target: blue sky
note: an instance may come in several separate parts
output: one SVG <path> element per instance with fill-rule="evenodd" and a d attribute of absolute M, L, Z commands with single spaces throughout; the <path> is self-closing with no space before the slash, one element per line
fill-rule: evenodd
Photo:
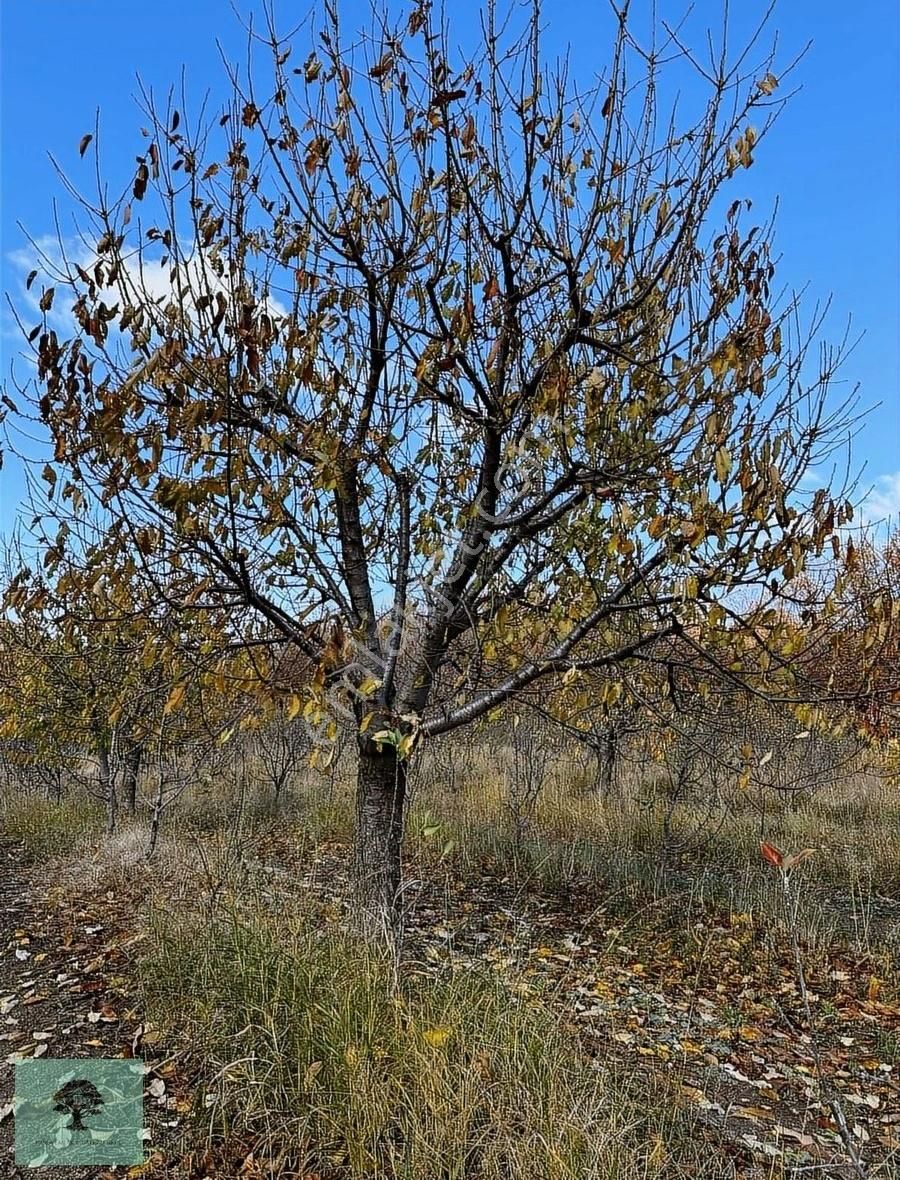
<path fill-rule="evenodd" d="M 798 288 L 808 284 L 810 297 L 833 297 L 829 335 L 839 337 L 851 315 L 854 334 L 866 333 L 842 371 L 843 382 L 861 385 L 861 406 L 877 404 L 854 444 L 854 465 L 867 464 L 862 487 L 875 486 L 867 512 L 900 516 L 900 18 L 894 0 L 781 0 L 770 26 L 779 33 L 779 61 L 788 62 L 811 40 L 811 47 L 793 79 L 802 86 L 757 154 L 743 186 L 763 221 L 777 196 L 780 207 L 776 233 L 780 281 Z M 236 15 L 260 10 L 247 0 L 155 0 L 152 5 L 129 0 L 2 0 L 0 7 L 0 120 L 0 276 L 4 292 L 20 300 L 24 273 L 21 254 L 27 245 L 19 221 L 36 239 L 54 232 L 52 200 L 57 199 L 64 231 L 71 225 L 71 206 L 47 156 L 49 151 L 80 186 L 91 184 L 87 161 L 78 161 L 78 143 L 100 112 L 105 166 L 118 182 L 128 177 L 141 146 L 137 75 L 160 96 L 185 73 L 189 110 L 210 90 L 214 109 L 228 92 L 216 39 L 232 61 L 246 59 L 246 36 Z M 547 6 L 547 47 L 555 54 L 571 49 L 571 73 L 586 82 L 608 54 L 605 43 L 587 29 L 609 29 L 608 8 L 598 0 L 556 0 Z M 10 464 L 0 474 L 0 531 L 10 528 L 22 490 L 21 474 Z M 705 27 L 719 28 L 719 0 L 700 0 L 686 30 L 702 46 Z M 478 6 L 475 0 L 455 0 L 452 26 L 461 41 L 476 36 Z M 732 2 L 734 43 L 739 42 L 765 9 L 757 0 Z M 0 346 L 4 382 L 19 347 L 4 305 Z M 343 0 L 344 27 L 359 25 L 368 10 L 364 0 Z M 305 5 L 276 1 L 281 27 L 296 22 Z M 671 20 L 683 13 L 687 4 L 658 0 L 657 9 Z M 651 10 L 650 0 L 632 0 L 639 19 Z"/>

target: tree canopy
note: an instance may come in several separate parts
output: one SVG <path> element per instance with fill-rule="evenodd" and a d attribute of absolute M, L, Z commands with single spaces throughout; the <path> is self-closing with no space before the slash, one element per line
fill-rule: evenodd
<path fill-rule="evenodd" d="M 542 56 L 539 3 L 521 24 L 490 0 L 477 53 L 461 57 L 429 3 L 398 19 L 374 11 L 370 31 L 347 37 L 331 5 L 302 49 L 271 27 L 255 38 L 248 72 L 231 71 L 222 117 L 206 119 L 148 101 L 136 173 L 118 197 L 103 178 L 82 205 L 90 258 L 61 249 L 54 278 L 42 277 L 41 323 L 25 326 L 38 370 L 33 388 L 20 390 L 51 437 L 55 455 L 43 475 L 60 519 L 94 504 L 108 519 L 102 550 L 111 577 L 124 568 L 172 608 L 240 613 L 303 652 L 315 669 L 309 689 L 325 712 L 340 692 L 359 723 L 359 872 L 376 910 L 391 911 L 399 883 L 404 758 L 419 740 L 471 723 L 538 682 L 620 666 L 666 636 L 725 628 L 740 592 L 772 603 L 852 513 L 839 488 L 804 492 L 803 473 L 847 443 L 850 412 L 828 396 L 842 348 L 810 352 L 820 320 L 776 288 L 771 222 L 751 223 L 740 185 L 783 102 L 783 79 L 757 33 L 742 53 L 700 59 L 665 26 L 647 47 L 632 33 L 626 9 L 613 10 L 610 53 L 600 80 L 584 88 Z M 442 666 L 459 649 L 505 653 L 506 672 L 484 684 L 434 692 Z M 662 107 L 660 83 L 668 68 L 688 69 L 706 97 L 693 117 Z M 52 313 L 64 298 L 72 319 L 65 333 Z"/>

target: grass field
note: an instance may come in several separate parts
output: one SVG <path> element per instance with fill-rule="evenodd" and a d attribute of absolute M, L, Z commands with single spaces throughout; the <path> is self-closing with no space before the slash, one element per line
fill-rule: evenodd
<path fill-rule="evenodd" d="M 260 1174 L 315 1177 L 494 1178 L 783 1175 L 791 1168 L 846 1166 L 847 1150 L 831 1101 L 839 1099 L 853 1146 L 879 1176 L 898 1175 L 897 1085 L 900 1080 L 900 792 L 870 769 L 800 802 L 759 799 L 737 789 L 713 808 L 700 799 L 670 807 L 654 771 L 632 775 L 604 800 L 554 771 L 526 816 L 510 813 L 507 767 L 480 753 L 454 792 L 424 773 L 416 782 L 408 820 L 404 944 L 400 962 L 355 939 L 345 921 L 353 800 L 348 777 L 301 774 L 278 802 L 247 778 L 195 786 L 173 804 L 154 858 L 145 859 L 146 821 L 139 816 L 105 839 L 101 810 L 83 801 L 8 801 L 3 810 L 4 837 L 19 844 L 55 900 L 104 894 L 119 899 L 135 944 L 135 995 L 149 1038 L 177 1055 L 186 1107 L 182 1153 L 203 1143 L 225 1170 L 234 1144 L 251 1154 Z M 796 914 L 785 908 L 779 874 L 759 856 L 761 838 L 786 850 L 816 850 L 796 876 Z M 796 978 L 791 929 L 798 934 L 812 1023 Z"/>

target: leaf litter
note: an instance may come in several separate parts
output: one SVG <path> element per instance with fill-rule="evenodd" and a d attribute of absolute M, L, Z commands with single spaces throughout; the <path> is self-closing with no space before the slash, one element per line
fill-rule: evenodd
<path fill-rule="evenodd" d="M 841 1168 L 845 1160 L 839 1130 L 818 1085 L 813 1049 L 786 939 L 773 936 L 769 923 L 748 913 L 703 910 L 685 927 L 682 901 L 674 897 L 640 907 L 574 889 L 565 899 L 520 886 L 488 869 L 471 879 L 411 879 L 404 950 L 407 970 L 434 975 L 486 966 L 505 982 L 513 1003 L 541 997 L 557 1006 L 561 1018 L 590 1057 L 675 1079 L 685 1104 L 695 1109 L 719 1151 L 725 1145 L 750 1168 L 773 1158 L 801 1168 Z M 28 906 L 20 901 L 5 949 L 4 987 L 0 999 L 0 1046 L 14 1062 L 53 1049 L 53 1056 L 147 1055 L 149 1108 L 170 1120 L 154 1129 L 150 1159 L 138 1175 L 166 1174 L 175 1157 L 165 1147 L 191 1106 L 192 1080 L 169 1057 L 130 992 L 139 900 L 87 888 L 39 903 L 36 887 Z M 889 962 L 838 947 L 808 953 L 807 984 L 816 1015 L 819 1051 L 828 1082 L 844 1107 L 851 1132 L 870 1165 L 900 1159 L 900 994 Z M 271 835 L 256 851 L 271 880 L 310 891 L 338 917 L 346 895 L 347 849 L 336 842 L 321 846 L 314 861 L 298 862 L 288 835 Z M 424 1041 L 437 1049 L 454 1033 L 449 1027 L 424 1031 Z M 0 1150 L 9 1135 L 0 1117 Z M 7 1094 L 0 1088 L 0 1112 L 6 1110 Z M 33 947 L 28 961 L 13 952 Z"/>

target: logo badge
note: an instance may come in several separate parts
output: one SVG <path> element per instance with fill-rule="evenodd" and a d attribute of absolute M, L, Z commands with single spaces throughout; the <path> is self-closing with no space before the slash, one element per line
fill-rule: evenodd
<path fill-rule="evenodd" d="M 15 1156 L 18 1166 L 35 1167 L 55 1165 L 136 1165 L 144 1162 L 143 1099 L 144 1063 L 136 1059 L 27 1059 L 15 1065 Z"/>

